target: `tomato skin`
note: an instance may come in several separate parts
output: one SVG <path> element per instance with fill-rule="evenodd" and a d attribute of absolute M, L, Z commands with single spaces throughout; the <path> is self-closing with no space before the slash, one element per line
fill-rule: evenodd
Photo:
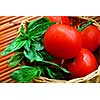
<path fill-rule="evenodd" d="M 70 21 L 68 17 L 69 16 L 45 16 L 52 22 L 56 22 L 60 24 L 63 24 L 70 25 Z"/>
<path fill-rule="evenodd" d="M 99 47 L 100 45 L 100 34 L 99 36 Z"/>
<path fill-rule="evenodd" d="M 69 77 L 72 78 L 76 78 L 83 77 L 89 74 L 97 69 L 97 64 L 98 66 L 95 56 L 87 49 L 82 48 L 79 54 L 75 59 L 73 62 L 64 61 L 66 62 L 64 62 L 64 66 L 67 70 L 71 72 L 73 74 Z"/>
<path fill-rule="evenodd" d="M 100 34 L 100 30 L 96 27 L 92 25 L 89 26 L 82 31 L 81 34 L 83 45 L 83 47 L 88 49 L 93 52 L 97 51 L 96 50 L 99 46 L 100 38 L 99 40 Z"/>
<path fill-rule="evenodd" d="M 44 46 L 47 51 L 48 52 L 53 56 L 58 58 L 65 59 L 72 58 L 77 56 L 82 47 L 82 42 L 80 34 L 77 30 L 72 27 L 68 25 L 60 24 L 55 24 L 53 25 L 47 29 L 47 30 L 44 35 Z"/>
<path fill-rule="evenodd" d="M 68 17 L 66 16 L 61 16 L 62 22 L 62 24 L 70 25 L 70 21 Z"/>
<path fill-rule="evenodd" d="M 45 16 L 52 22 L 62 23 L 61 22 L 61 16 Z"/>

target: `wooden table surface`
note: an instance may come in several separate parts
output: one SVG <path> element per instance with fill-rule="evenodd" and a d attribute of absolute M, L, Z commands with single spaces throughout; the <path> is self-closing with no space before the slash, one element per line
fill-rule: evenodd
<path fill-rule="evenodd" d="M 6 47 L 16 36 L 20 25 L 23 20 L 32 20 L 38 17 L 32 16 L 0 16 L 0 52 L 2 52 Z M 14 54 L 12 53 L 8 54 L 10 55 L 4 56 L 0 56 L 0 83 L 15 83 L 15 81 L 10 78 L 10 74 L 15 70 L 19 68 L 18 67 L 10 68 L 8 66 L 7 60 Z"/>

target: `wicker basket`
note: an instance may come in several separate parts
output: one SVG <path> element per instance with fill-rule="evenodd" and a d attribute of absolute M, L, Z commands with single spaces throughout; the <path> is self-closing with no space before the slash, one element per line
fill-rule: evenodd
<path fill-rule="evenodd" d="M 35 83 L 99 83 L 100 81 L 100 66 L 97 67 L 99 68 L 95 71 L 84 77 L 78 78 L 77 78 L 70 80 L 66 81 L 68 80 L 63 80 L 49 79 L 45 77 L 42 77 L 38 78 L 40 79 L 36 78 L 32 81 Z M 93 25 L 97 26 L 100 30 L 100 17 L 98 16 L 70 16 L 69 19 L 70 17 L 71 24 L 72 26 L 77 27 L 78 27 L 79 23 L 85 21 L 83 22 L 91 20 L 93 21 Z M 1 76 L 0 74 L 1 81 L 0 79 L 1 82 L 7 82 L 5 83 L 11 82 L 9 83 L 14 82 L 16 82 L 14 80 L 10 79 L 10 75 L 9 71 L 11 71 L 11 72 L 18 69 L 18 67 L 8 70 L 6 70 L 4 71 L 0 70 L 1 72 L 0 71 Z M 100 65 L 100 59 L 99 61 L 100 57 L 100 48 L 96 53 L 97 54 L 95 54 L 98 62 Z M 29 21 L 31 20 L 26 19 L 26 21 L 22 20 L 21 22 L 22 22 L 21 24 L 23 24 L 26 26 L 27 21 Z M 6 72 L 7 73 L 8 72 L 7 76 L 8 74 L 9 77 L 8 78 L 5 76 L 6 77 L 4 81 L 3 78 L 3 74 L 4 76 Z M 19 24 L 20 26 L 20 24 L 21 23 L 14 23 L 14 25 L 15 25 Z M 18 32 L 18 28 L 16 32 L 17 34 Z M 5 59 L 6 61 L 9 57 L 6 59 Z M 18 34 L 13 35 L 15 36 Z M 8 81 L 6 81 L 7 78 Z M 11 53 L 10 56 L 12 55 Z M 23 22 L 24 21 L 24 23 Z"/>
<path fill-rule="evenodd" d="M 50 83 L 54 82 L 52 83 L 100 83 L 100 66 L 98 66 L 98 69 L 84 77 L 72 79 L 67 81 L 68 80 L 62 80 L 50 79 L 43 77 L 38 78 L 40 79 L 34 79 L 33 83 L 34 82 L 47 83 L 49 82 Z M 81 22 L 85 22 L 86 20 L 86 22 L 90 20 L 91 20 L 95 23 L 92 24 L 94 25 L 100 29 L 100 16 L 79 16 L 75 17 L 77 16 L 71 17 L 70 15 L 69 19 L 70 18 L 72 26 L 77 27 L 79 26 L 77 25 Z M 98 49 L 95 54 L 97 60 L 99 65 L 100 65 L 100 49 Z"/>

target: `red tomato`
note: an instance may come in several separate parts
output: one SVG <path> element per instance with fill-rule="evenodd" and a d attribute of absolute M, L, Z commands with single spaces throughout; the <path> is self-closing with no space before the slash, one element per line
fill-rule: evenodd
<path fill-rule="evenodd" d="M 76 57 L 81 49 L 82 47 L 82 42 L 80 34 L 77 30 L 72 27 L 68 25 L 60 24 L 55 24 L 53 25 L 47 29 L 47 30 L 44 35 L 44 46 L 48 53 L 49 52 L 52 56 L 57 57 L 63 59 L 67 59 L 69 58 Z"/>
<path fill-rule="evenodd" d="M 61 16 L 62 22 L 62 24 L 70 25 L 70 21 L 68 17 L 66 16 Z"/>
<path fill-rule="evenodd" d="M 89 26 L 82 31 L 81 34 L 82 37 L 83 47 L 88 49 L 93 52 L 97 49 L 99 45 L 99 41 L 100 41 L 99 39 L 100 35 L 100 30 L 96 27 L 92 25 Z"/>
<path fill-rule="evenodd" d="M 70 21 L 68 17 L 66 16 L 47 16 L 45 17 L 50 18 L 48 19 L 52 22 L 56 22 L 60 24 L 63 24 L 70 25 Z"/>
<path fill-rule="evenodd" d="M 73 62 L 71 62 L 65 61 L 64 63 L 64 67 L 69 71 L 72 73 L 71 78 L 74 78 L 83 77 L 89 74 L 97 69 L 97 62 L 95 56 L 87 49 L 82 48 L 78 56 L 77 56 Z"/>
<path fill-rule="evenodd" d="M 100 45 L 100 34 L 99 36 L 99 47 Z"/>
<path fill-rule="evenodd" d="M 62 23 L 61 22 L 61 16 L 45 16 L 52 22 Z"/>

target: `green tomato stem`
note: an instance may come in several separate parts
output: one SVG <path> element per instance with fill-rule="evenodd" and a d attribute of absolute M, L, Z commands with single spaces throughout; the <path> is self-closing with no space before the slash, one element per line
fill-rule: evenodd
<path fill-rule="evenodd" d="M 84 29 L 93 23 L 93 21 L 91 20 L 89 21 L 88 22 L 88 23 L 83 26 L 79 28 L 78 29 L 79 32 L 83 31 Z"/>

